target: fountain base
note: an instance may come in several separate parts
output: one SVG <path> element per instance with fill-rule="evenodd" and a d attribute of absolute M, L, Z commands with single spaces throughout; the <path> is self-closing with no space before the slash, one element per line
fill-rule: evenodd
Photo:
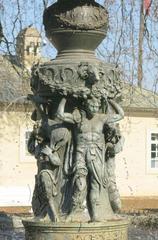
<path fill-rule="evenodd" d="M 127 240 L 128 238 L 128 222 L 125 220 L 121 220 L 109 221 L 102 223 L 98 222 L 92 223 L 55 223 L 43 222 L 32 220 L 26 220 L 28 221 L 23 221 L 23 223 L 25 227 L 25 234 L 26 240 Z"/>

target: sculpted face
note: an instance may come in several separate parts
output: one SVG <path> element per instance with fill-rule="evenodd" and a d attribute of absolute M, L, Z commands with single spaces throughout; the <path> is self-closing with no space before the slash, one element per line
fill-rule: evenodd
<path fill-rule="evenodd" d="M 38 135 L 36 135 L 36 139 L 38 144 L 41 144 L 42 143 L 44 139 L 43 140 L 42 136 Z"/>
<path fill-rule="evenodd" d="M 87 101 L 86 108 L 89 113 L 94 114 L 99 112 L 100 105 L 97 99 L 91 99 Z"/>
<path fill-rule="evenodd" d="M 79 66 L 78 73 L 80 77 L 84 80 L 86 80 L 88 78 L 89 74 L 89 68 L 87 63 L 81 63 Z"/>

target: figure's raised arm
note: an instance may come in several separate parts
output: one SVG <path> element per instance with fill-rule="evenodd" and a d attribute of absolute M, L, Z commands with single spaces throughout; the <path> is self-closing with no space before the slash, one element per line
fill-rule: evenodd
<path fill-rule="evenodd" d="M 110 105 L 111 105 L 115 112 L 116 113 L 111 114 L 113 113 L 110 114 L 108 119 L 108 123 L 112 123 L 120 120 L 124 118 L 124 111 L 120 105 L 118 104 L 113 100 L 110 100 L 108 101 Z"/>
<path fill-rule="evenodd" d="M 35 106 L 35 110 L 37 114 L 37 117 L 38 121 L 40 119 L 44 120 L 43 121 L 47 119 L 47 115 L 44 108 L 44 104 L 47 104 L 47 100 L 42 97 L 37 95 L 37 96 L 30 94 L 28 94 L 28 100 L 30 100 L 33 104 Z"/>
<path fill-rule="evenodd" d="M 73 118 L 73 114 L 69 113 L 66 113 L 64 112 L 66 103 L 66 98 L 62 98 L 61 103 L 60 101 L 59 106 L 57 112 L 57 118 L 59 118 L 59 119 L 69 123 L 73 123 L 73 124 L 75 123 Z"/>

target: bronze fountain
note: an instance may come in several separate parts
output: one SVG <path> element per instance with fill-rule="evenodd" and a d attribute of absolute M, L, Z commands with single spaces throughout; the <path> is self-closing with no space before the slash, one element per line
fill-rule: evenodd
<path fill-rule="evenodd" d="M 115 155 L 122 150 L 123 139 L 117 123 L 124 117 L 123 109 L 119 106 L 123 84 L 118 67 L 104 62 L 95 57 L 95 50 L 105 37 L 108 29 L 108 11 L 93 0 L 60 0 L 46 9 L 43 16 L 43 21 L 47 37 L 58 51 L 57 58 L 41 65 L 35 64 L 32 69 L 31 87 L 33 94 L 28 96 L 35 108 L 31 118 L 35 123 L 28 144 L 28 151 L 36 157 L 38 170 L 35 179 L 35 186 L 32 203 L 35 218 L 23 222 L 26 234 L 26 240 L 74 239 L 127 240 L 128 223 L 119 216 L 121 205 L 119 193 L 116 183 L 115 170 Z"/>

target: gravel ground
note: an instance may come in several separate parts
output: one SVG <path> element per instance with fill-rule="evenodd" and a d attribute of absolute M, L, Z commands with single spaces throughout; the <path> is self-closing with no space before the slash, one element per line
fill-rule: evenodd
<path fill-rule="evenodd" d="M 8 230 L 4 231 L 0 230 L 0 240 L 25 240 L 24 234 L 24 230 L 22 229 L 20 229 L 15 231 L 11 230 Z"/>
<path fill-rule="evenodd" d="M 158 240 L 158 229 L 156 230 L 146 229 L 138 227 L 132 226 L 130 226 L 129 231 L 129 240 Z"/>
<path fill-rule="evenodd" d="M 131 225 L 129 229 L 129 239 L 127 240 L 158 240 L 158 230 L 153 230 L 145 229 Z M 4 231 L 0 230 L 0 240 L 25 240 L 24 234 L 24 230 L 23 229 L 19 229 L 14 231 L 12 230 L 8 230 Z"/>

